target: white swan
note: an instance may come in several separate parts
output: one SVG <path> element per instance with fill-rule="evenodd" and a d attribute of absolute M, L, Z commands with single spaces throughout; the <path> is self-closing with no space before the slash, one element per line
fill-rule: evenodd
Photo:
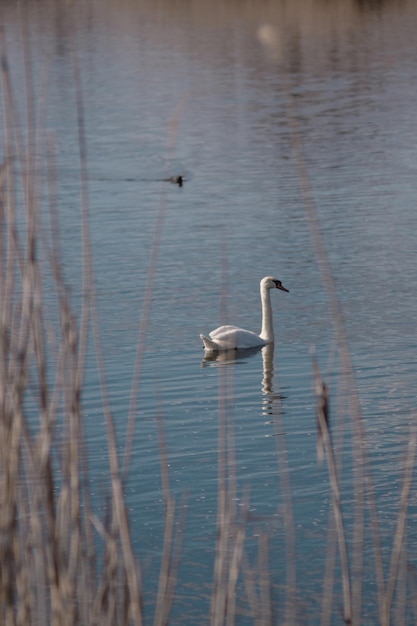
<path fill-rule="evenodd" d="M 273 322 L 270 298 L 270 289 L 276 288 L 288 292 L 290 291 L 284 287 L 281 282 L 273 277 L 268 276 L 263 278 L 260 283 L 260 288 L 262 308 L 262 326 L 261 333 L 258 335 L 254 332 L 230 325 L 221 326 L 209 333 L 209 337 L 199 334 L 202 340 L 206 351 L 219 351 L 241 349 L 246 349 L 256 347 L 260 347 L 274 342 Z"/>

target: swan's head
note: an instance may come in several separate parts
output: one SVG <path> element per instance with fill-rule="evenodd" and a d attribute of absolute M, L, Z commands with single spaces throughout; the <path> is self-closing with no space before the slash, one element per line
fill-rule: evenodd
<path fill-rule="evenodd" d="M 275 279 L 274 277 L 268 276 L 269 277 L 264 277 L 261 281 L 261 289 L 272 289 L 276 288 L 282 290 L 286 292 L 289 292 L 289 290 L 285 288 L 282 284 L 280 280 Z"/>

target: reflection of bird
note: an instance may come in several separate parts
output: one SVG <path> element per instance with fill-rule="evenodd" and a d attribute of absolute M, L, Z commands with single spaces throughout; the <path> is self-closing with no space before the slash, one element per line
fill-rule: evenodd
<path fill-rule="evenodd" d="M 231 325 L 222 326 L 210 332 L 208 338 L 203 335 L 200 335 L 204 345 L 204 349 L 208 351 L 216 351 L 240 349 L 246 349 L 269 344 L 274 342 L 273 322 L 270 298 L 270 289 L 276 288 L 288 292 L 279 280 L 272 277 L 264 277 L 260 283 L 260 288 L 262 308 L 262 329 L 259 335 L 253 332 Z"/>

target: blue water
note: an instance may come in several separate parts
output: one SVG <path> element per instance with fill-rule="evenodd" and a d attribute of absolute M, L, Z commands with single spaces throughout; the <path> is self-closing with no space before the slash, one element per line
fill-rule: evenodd
<path fill-rule="evenodd" d="M 345 19 L 328 24 L 319 10 L 311 24 L 301 13 L 277 18 L 271 6 L 261 17 L 255 7 L 205 16 L 203 7 L 193 16 L 167 6 L 100 10 L 92 2 L 90 19 L 80 9 L 76 39 L 85 109 L 89 213 L 99 322 L 110 401 L 115 419 L 120 454 L 124 448 L 140 322 L 144 314 L 146 292 L 153 298 L 141 353 L 141 373 L 129 478 L 126 488 L 134 548 L 143 567 L 147 612 L 151 612 L 162 545 L 164 511 L 156 417 L 161 417 L 166 439 L 172 493 L 179 499 L 188 492 L 182 566 L 172 624 L 207 623 L 216 530 L 218 459 L 219 391 L 226 384 L 227 421 L 233 426 L 238 510 L 248 487 L 252 519 L 248 526 L 248 551 L 253 555 L 260 528 L 268 533 L 271 544 L 270 569 L 278 604 L 284 596 L 285 505 L 277 436 L 286 448 L 295 525 L 300 623 L 318 623 L 330 500 L 326 466 L 317 464 L 311 349 L 314 345 L 332 395 L 332 422 L 342 473 L 349 538 L 353 504 L 349 396 L 340 381 L 333 323 L 300 189 L 299 159 L 289 118 L 297 117 L 305 162 L 328 257 L 343 312 L 375 481 L 386 567 L 389 560 L 401 486 L 403 462 L 415 405 L 417 200 L 415 127 L 417 123 L 414 38 L 415 11 L 405 3 L 392 24 L 391 4 L 379 13 L 357 12 L 353 3 Z M 74 93 L 70 51 L 75 35 L 63 17 L 59 36 L 55 25 L 34 11 L 31 20 L 34 71 L 40 73 L 45 50 L 50 62 L 45 128 L 53 133 L 57 149 L 58 191 L 64 271 L 76 312 L 81 306 L 80 182 Z M 205 362 L 199 335 L 227 321 L 256 331 L 260 326 L 259 279 L 274 273 L 291 292 L 272 294 L 276 337 L 272 391 L 264 393 L 262 352 L 231 363 Z M 86 429 L 91 451 L 91 486 L 98 503 L 104 503 L 107 485 L 106 437 L 93 349 L 88 356 L 84 398 Z M 281 60 L 274 59 L 255 37 L 260 19 L 277 27 L 283 48 Z M 410 500 L 408 559 L 414 564 L 417 550 L 415 489 Z M 22 80 L 21 58 L 12 36 L 8 42 L 17 81 Z M 374 623 L 375 596 L 365 598 L 364 623 Z M 169 176 L 185 173 L 183 189 L 164 181 Z M 18 26 L 12 7 L 4 16 L 11 29 Z M 300 38 L 288 25 L 298 22 Z M 338 617 L 341 600 L 335 601 L 334 615 Z M 366 570 L 370 587 L 374 589 L 371 571 Z"/>

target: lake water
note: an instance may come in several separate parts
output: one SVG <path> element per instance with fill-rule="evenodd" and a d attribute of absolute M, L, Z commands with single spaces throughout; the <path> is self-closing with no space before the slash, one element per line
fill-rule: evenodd
<path fill-rule="evenodd" d="M 331 392 L 332 423 L 338 460 L 343 461 L 342 481 L 348 540 L 351 546 L 355 492 L 352 486 L 349 396 L 340 380 L 335 327 L 301 189 L 300 162 L 307 175 L 344 319 L 373 474 L 380 521 L 384 564 L 387 575 L 398 509 L 410 426 L 415 420 L 417 251 L 417 54 L 416 50 L 417 6 L 412 2 L 305 2 L 226 3 L 106 2 L 32 4 L 28 10 L 32 68 L 45 132 L 52 132 L 56 144 L 62 248 L 66 278 L 77 311 L 81 296 L 80 194 L 77 129 L 72 50 L 77 49 L 85 110 L 90 222 L 101 337 L 111 404 L 123 451 L 140 324 L 151 296 L 148 323 L 140 348 L 141 372 L 127 494 L 134 548 L 142 564 L 149 618 L 156 585 L 163 534 L 163 507 L 156 417 L 163 417 L 172 490 L 178 498 L 188 492 L 182 563 L 171 624 L 207 624 L 216 533 L 219 417 L 233 427 L 238 509 L 249 489 L 248 553 L 253 560 L 259 533 L 267 533 L 270 543 L 269 565 L 277 623 L 283 623 L 288 536 L 284 525 L 291 495 L 295 536 L 297 603 L 295 623 L 319 624 L 331 496 L 326 466 L 317 464 L 311 348 L 315 349 Z M 291 291 L 272 293 L 276 340 L 270 389 L 265 389 L 262 351 L 231 362 L 205 361 L 199 336 L 225 322 L 256 330 L 260 327 L 259 279 L 272 273 Z M 94 353 L 89 355 L 84 398 L 87 432 L 91 447 L 92 491 L 98 502 L 104 497 L 107 458 L 104 426 Z M 11 3 L 0 10 L 19 107 L 24 112 L 22 32 L 16 7 Z M 372 532 L 366 519 L 363 624 L 377 624 L 375 581 L 370 549 Z M 417 500 L 413 484 L 407 528 L 407 561 L 411 569 L 417 566 Z M 337 584 L 331 623 L 341 623 L 341 590 Z M 414 624 L 417 616 L 396 606 L 396 623 Z M 182 188 L 163 180 L 180 173 L 186 180 Z M 242 612 L 237 623 L 253 623 Z M 247 608 L 243 587 L 239 606 Z"/>

